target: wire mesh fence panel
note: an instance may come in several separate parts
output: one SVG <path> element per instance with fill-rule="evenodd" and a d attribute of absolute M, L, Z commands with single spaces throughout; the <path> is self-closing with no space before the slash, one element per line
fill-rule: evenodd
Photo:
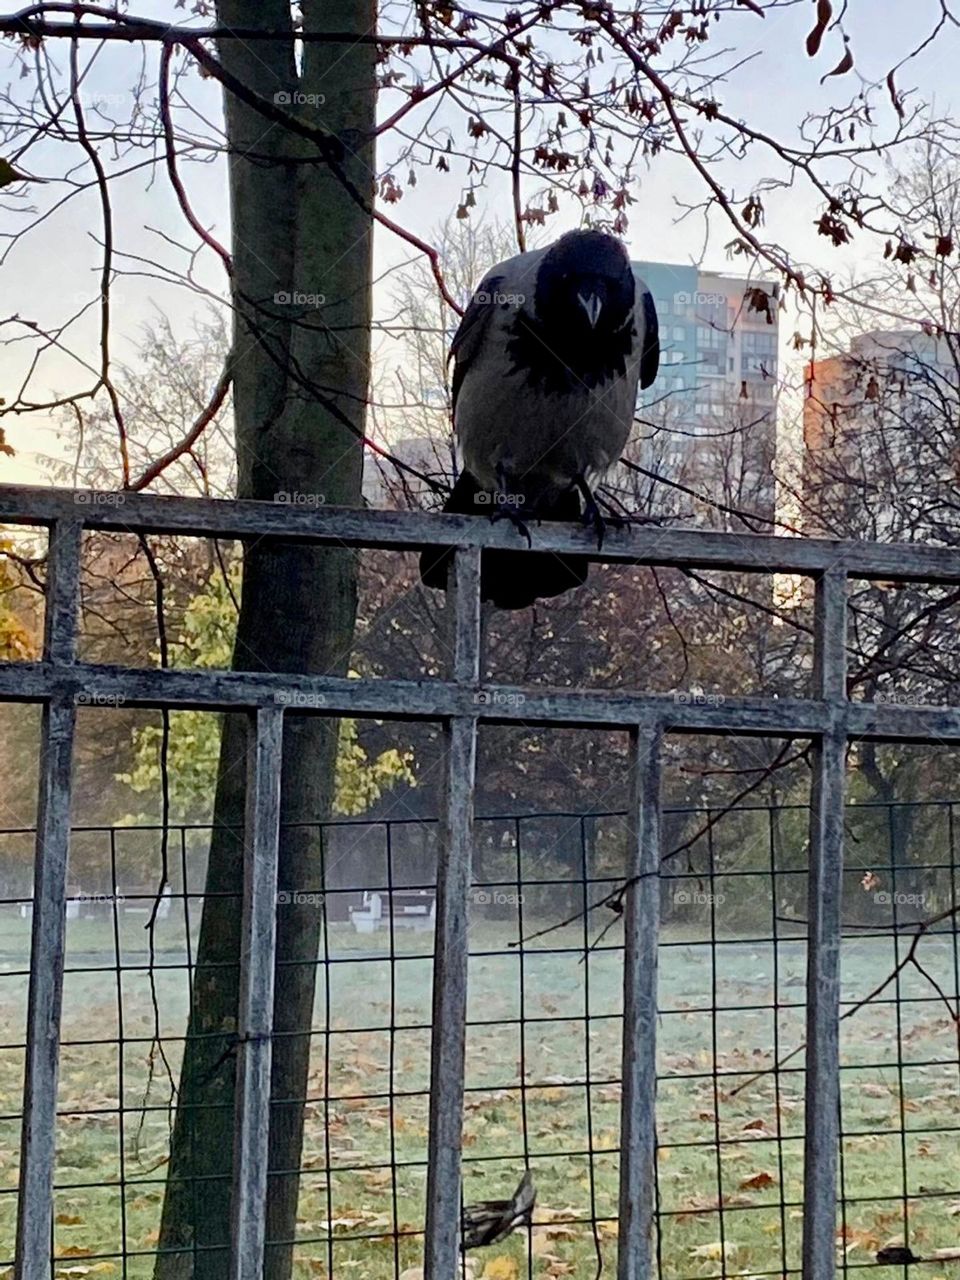
<path fill-rule="evenodd" d="M 657 1260 L 663 1277 L 787 1273 L 801 1269 L 805 1004 L 805 872 L 795 865 L 797 848 L 776 836 L 805 810 L 754 805 L 731 811 L 696 809 L 664 816 L 673 831 L 705 830 L 682 858 L 667 861 L 659 888 L 664 923 L 658 965 Z M 477 847 L 497 850 L 471 888 L 463 1166 L 467 1202 L 510 1197 L 527 1165 L 534 1171 L 539 1199 L 532 1234 L 519 1233 L 477 1257 L 518 1275 L 587 1274 L 616 1267 L 622 1090 L 623 924 L 605 900 L 623 884 L 599 858 L 594 827 L 627 835 L 627 813 L 489 818 L 478 821 Z M 381 847 L 380 874 L 352 882 L 341 866 L 331 893 L 325 870 L 315 896 L 327 918 L 318 965 L 295 1256 L 298 1273 L 395 1277 L 420 1265 L 425 1211 L 435 877 L 423 874 L 422 846 L 432 824 L 419 820 L 327 825 L 322 840 L 348 863 L 353 840 Z M 952 803 L 918 803 L 903 888 L 894 889 L 889 844 L 863 835 L 890 830 L 888 806 L 847 806 L 847 822 L 864 853 L 845 876 L 841 1048 L 841 1260 L 860 1267 L 901 1238 L 919 1254 L 952 1247 L 960 1188 L 957 1146 L 960 1075 L 955 1018 L 960 958 L 953 908 L 960 902 L 958 867 Z M 177 1079 L 202 899 L 206 830 L 173 829 L 177 890 L 150 960 L 143 903 L 122 891 L 156 831 L 121 828 L 76 833 L 103 857 L 89 865 L 107 900 L 80 891 L 79 915 L 67 920 L 54 1228 L 58 1267 L 112 1265 L 132 1276 L 152 1274 L 168 1144 L 173 1080 Z M 29 921 L 12 900 L 2 907 L 3 1159 L 12 1167 L 20 1137 L 15 1085 L 22 1073 Z M 5 1240 L 14 1238 L 15 1194 L 0 1195 Z M 366 922 L 371 894 L 396 909 Z M 940 910 L 951 913 L 924 933 L 915 924 Z M 17 864 L 15 834 L 3 833 L 11 868 Z"/>
<path fill-rule="evenodd" d="M 960 560 L 944 551 L 643 529 L 594 553 L 577 533 L 545 533 L 547 548 L 616 562 L 810 574 L 816 582 L 815 650 L 808 697 L 707 699 L 615 690 L 486 687 L 481 678 L 479 557 L 508 536 L 494 525 L 387 513 L 301 512 L 130 495 L 123 528 L 411 548 L 421 543 L 455 547 L 445 675 L 421 681 L 303 675 L 292 706 L 288 678 L 260 672 L 122 668 L 75 660 L 82 529 L 119 527 L 116 512 L 56 495 L 0 490 L 0 517 L 52 528 L 44 661 L 0 664 L 0 698 L 41 705 L 37 820 L 2 836 L 0 1027 L 0 1263 L 22 1280 L 90 1273 L 153 1277 L 161 1253 L 182 1255 L 183 1273 L 253 1280 L 271 1257 L 290 1257 L 297 1276 L 443 1279 L 608 1274 L 676 1279 L 797 1273 L 828 1280 L 836 1269 L 942 1259 L 952 1248 L 960 1192 L 956 805 L 903 798 L 875 806 L 848 803 L 846 754 L 866 740 L 948 746 L 960 740 L 956 708 L 846 701 L 847 578 L 960 581 Z M 241 712 L 247 724 L 247 811 L 240 830 L 161 825 L 70 829 L 75 739 L 122 707 Z M 445 782 L 434 812 L 401 821 L 280 824 L 280 742 L 285 717 L 399 717 L 439 725 L 437 767 Z M 477 737 L 504 723 L 619 737 L 629 793 L 626 810 L 474 816 Z M 661 776 L 698 734 L 791 742 L 809 770 L 810 799 L 799 804 L 706 803 L 663 809 Z M 199 961 L 203 913 L 215 901 L 238 946 Z M 205 1228 L 183 1243 L 163 1234 L 162 1203 L 176 1193 Z M 292 990 L 308 968 L 314 995 L 311 1024 L 290 1022 L 273 989 Z M 302 851 L 317 880 L 289 889 L 275 877 L 280 844 Z M 292 1043 L 307 1061 L 306 1094 L 288 1091 L 273 1064 Z M 214 838 L 236 844 L 237 877 L 210 881 L 206 854 Z M 270 1134 L 304 1127 L 295 1167 L 269 1165 Z M 232 1013 L 210 1024 L 199 1015 L 209 985 L 237 991 Z M 294 1237 L 274 1232 L 269 1205 L 292 1192 L 298 1197 Z M 204 1220 L 203 1205 L 230 1182 L 231 1215 Z M 225 1150 L 212 1150 L 195 1136 L 214 1110 Z M 296 922 L 317 928 L 317 949 L 297 950 Z M 201 1041 L 203 1069 L 184 1071 L 185 1050 Z M 168 1166 L 177 1125 L 187 1137 Z"/>

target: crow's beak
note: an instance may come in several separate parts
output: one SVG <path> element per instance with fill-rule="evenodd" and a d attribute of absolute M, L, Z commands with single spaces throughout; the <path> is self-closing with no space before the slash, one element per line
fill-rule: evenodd
<path fill-rule="evenodd" d="M 602 308 L 602 301 L 595 293 L 591 293 L 584 297 L 583 293 L 578 293 L 577 300 L 586 313 L 591 328 L 595 328 L 600 316 Z"/>

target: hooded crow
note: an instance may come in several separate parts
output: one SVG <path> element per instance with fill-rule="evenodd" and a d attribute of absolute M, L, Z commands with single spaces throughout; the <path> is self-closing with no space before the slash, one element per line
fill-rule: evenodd
<path fill-rule="evenodd" d="M 510 258 L 492 268 L 480 283 L 457 329 L 451 346 L 453 419 L 463 469 L 443 510 L 451 513 L 509 515 L 525 534 L 524 519 L 571 521 L 581 518 L 581 495 L 585 500 L 584 518 L 602 533 L 603 523 L 591 490 L 621 456 L 633 423 L 638 388 L 652 385 L 659 365 L 658 323 L 652 295 L 632 269 L 625 247 L 615 237 L 592 229 L 569 232 L 549 247 Z M 589 566 L 581 557 L 493 550 L 482 557 L 481 596 L 506 609 L 524 608 L 536 599 L 558 595 L 585 582 Z M 426 585 L 445 589 L 450 551 L 429 548 L 421 554 L 420 575 Z"/>

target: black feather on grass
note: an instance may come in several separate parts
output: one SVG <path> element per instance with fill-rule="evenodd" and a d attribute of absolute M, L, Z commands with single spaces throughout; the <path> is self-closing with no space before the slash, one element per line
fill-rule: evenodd
<path fill-rule="evenodd" d="M 464 1250 L 496 1244 L 519 1227 L 530 1226 L 532 1213 L 537 1198 L 531 1172 L 527 1169 L 511 1199 L 484 1201 L 464 1207 L 462 1215 L 462 1242 L 460 1247 Z"/>

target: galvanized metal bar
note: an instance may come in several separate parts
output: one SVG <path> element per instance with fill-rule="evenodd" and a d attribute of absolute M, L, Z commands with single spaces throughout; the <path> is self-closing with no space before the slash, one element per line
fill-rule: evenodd
<path fill-rule="evenodd" d="M 814 697 L 831 701 L 846 701 L 847 587 L 847 573 L 836 566 L 819 576 L 815 584 L 814 611 Z"/>
<path fill-rule="evenodd" d="M 848 728 L 845 708 L 847 583 L 844 575 L 836 569 L 818 579 L 815 612 L 815 692 L 831 703 L 832 724 L 814 744 L 810 829 L 810 865 L 808 875 L 807 1008 L 804 1169 L 803 1280 L 832 1280 L 835 1272 L 837 1212 L 837 1173 L 839 1142 L 839 1010 L 845 768 Z"/>
<path fill-rule="evenodd" d="M 425 1280 L 454 1280 L 459 1271 L 461 1216 L 461 1166 L 468 967 L 468 900 L 471 878 L 477 721 L 471 716 L 448 718 L 444 728 L 445 776 L 443 831 L 438 868 L 434 961 L 427 1192 L 424 1262 Z M 479 555 L 474 551 L 458 551 L 454 557 L 449 605 L 454 622 L 452 661 L 455 679 L 474 685 L 480 672 Z"/>
<path fill-rule="evenodd" d="M 79 584 L 83 527 L 77 518 L 64 518 L 52 525 L 49 532 L 44 624 L 44 658 L 47 663 L 60 664 L 72 664 L 75 660 L 80 618 L 79 613 L 80 601 Z"/>
<path fill-rule="evenodd" d="M 54 1177 L 58 1071 L 65 940 L 65 901 L 70 828 L 71 769 L 76 707 L 71 703 L 54 702 L 44 706 L 41 735 L 41 771 L 35 859 L 30 976 L 28 1002 L 16 1250 L 15 1280 L 49 1280 L 51 1273 L 52 1190 Z"/>
<path fill-rule="evenodd" d="M 14 1276 L 18 1280 L 49 1280 L 51 1273 L 51 1242 L 53 1187 L 55 1167 L 57 1094 L 65 941 L 65 907 L 70 830 L 71 773 L 75 720 L 75 699 L 62 695 L 44 704 L 40 740 L 40 780 L 35 854 L 31 949 Z M 69 664 L 75 656 L 78 629 L 81 528 L 74 519 L 55 524 L 50 534 L 45 612 L 44 651 L 46 661 Z"/>
<path fill-rule="evenodd" d="M 455 683 L 473 685 L 479 680 L 481 656 L 480 549 L 468 548 L 455 553 L 451 571 L 452 589 L 448 594 L 448 604 L 452 625 L 451 648 L 451 674 Z"/>
<path fill-rule="evenodd" d="M 573 689 L 557 690 L 488 683 L 480 692 L 470 684 L 438 680 L 360 680 L 332 677 L 174 669 L 136 670 L 79 663 L 67 673 L 38 663 L 0 663 L 0 701 L 40 701 L 84 691 L 92 701 L 122 699 L 124 706 L 196 707 L 223 710 L 272 706 L 284 700 L 299 713 L 432 720 L 458 715 L 474 716 L 488 723 L 522 722 L 527 725 L 602 726 L 626 730 L 647 717 L 662 719 L 670 733 L 736 733 L 745 735 L 810 737 L 824 732 L 830 724 L 829 708 L 820 700 L 735 697 L 678 703 L 672 694 L 636 694 Z M 851 736 L 888 741 L 944 742 L 960 740 L 960 707 L 922 707 L 852 702 L 846 714 Z"/>
<path fill-rule="evenodd" d="M 653 1274 L 652 1245 L 656 1200 L 655 1111 L 656 1087 L 657 973 L 660 904 L 660 811 L 662 732 L 657 724 L 636 728 L 631 734 L 631 795 L 629 813 L 629 839 L 628 886 L 624 907 L 624 977 L 618 1280 L 645 1280 Z"/>
<path fill-rule="evenodd" d="M 247 768 L 240 1000 L 238 1026 L 236 1106 L 230 1280 L 262 1280 L 265 1244 L 276 927 L 278 849 L 283 719 L 283 707 L 261 709 L 250 719 Z"/>
<path fill-rule="evenodd" d="M 474 516 L 331 507 L 299 508 L 280 502 L 191 498 L 143 493 L 96 493 L 41 487 L 0 485 L 0 523 L 45 524 L 75 516 L 80 505 L 87 528 L 228 537 L 279 536 L 289 540 L 411 550 L 424 546 L 489 547 L 527 553 L 526 543 L 508 521 L 494 522 Z M 816 575 L 836 565 L 853 577 L 917 581 L 960 581 L 960 551 L 953 548 L 677 529 L 646 526 L 611 532 L 599 550 L 593 533 L 565 524 L 545 524 L 534 529 L 532 550 L 581 555 L 597 563 L 634 563 Z"/>

